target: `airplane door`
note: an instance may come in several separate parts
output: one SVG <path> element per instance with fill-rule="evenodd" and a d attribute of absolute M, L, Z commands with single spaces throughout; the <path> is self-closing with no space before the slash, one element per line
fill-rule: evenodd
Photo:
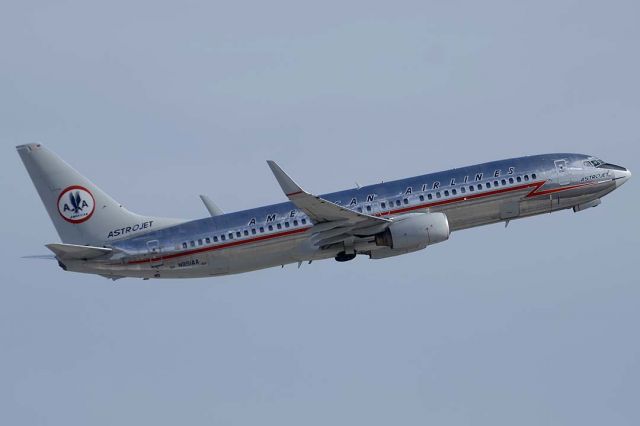
<path fill-rule="evenodd" d="M 147 246 L 150 260 L 150 267 L 157 268 L 163 265 L 163 261 L 159 241 L 157 240 L 151 240 L 147 242 Z"/>
<path fill-rule="evenodd" d="M 566 160 L 555 160 L 555 165 L 558 178 L 558 184 L 562 185 L 566 185 L 570 182 L 570 178 L 567 166 L 567 164 Z"/>

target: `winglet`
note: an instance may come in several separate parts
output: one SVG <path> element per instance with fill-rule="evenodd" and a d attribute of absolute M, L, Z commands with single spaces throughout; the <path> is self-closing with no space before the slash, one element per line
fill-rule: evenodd
<path fill-rule="evenodd" d="M 287 175 L 274 161 L 268 160 L 267 162 L 279 184 L 287 197 L 291 197 L 300 194 L 305 194 L 306 192 Z"/>
<path fill-rule="evenodd" d="M 200 195 L 200 197 L 203 203 L 212 217 L 219 216 L 224 214 L 223 210 L 218 207 L 208 196 L 204 195 Z"/>
<path fill-rule="evenodd" d="M 297 184 L 273 161 L 267 161 L 268 164 L 282 189 L 291 202 L 299 209 L 306 213 L 315 224 L 322 222 L 344 222 L 357 223 L 366 221 L 370 221 L 372 225 L 389 222 L 387 219 L 369 215 L 354 211 L 330 201 L 309 193 L 305 191 Z"/>

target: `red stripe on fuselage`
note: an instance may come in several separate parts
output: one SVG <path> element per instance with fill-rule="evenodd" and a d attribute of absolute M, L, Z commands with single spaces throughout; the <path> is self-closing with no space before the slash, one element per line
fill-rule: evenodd
<path fill-rule="evenodd" d="M 436 206 L 444 205 L 486 197 L 530 188 L 534 188 L 524 197 L 527 198 L 574 189 L 580 187 L 592 184 L 595 182 L 586 183 L 565 187 L 552 189 L 544 191 L 540 191 L 538 190 L 548 182 L 546 181 L 540 181 L 527 184 L 480 193 L 472 194 L 455 198 L 452 198 L 434 202 L 421 204 L 420 205 L 403 208 L 386 212 L 377 213 L 376 216 L 386 216 L 400 213 L 404 213 L 415 210 L 419 210 Z"/>
<path fill-rule="evenodd" d="M 137 264 L 150 262 L 197 254 L 203 252 L 223 249 L 235 246 L 263 241 L 276 238 L 288 236 L 305 232 L 312 227 L 306 227 L 304 228 L 296 229 L 279 233 L 259 236 L 244 240 L 238 240 L 213 246 L 204 247 L 184 252 L 169 254 L 165 256 L 148 259 L 141 259 L 128 262 L 128 264 Z"/>
<path fill-rule="evenodd" d="M 500 194 L 531 188 L 533 189 L 524 197 L 527 198 L 570 190 L 581 187 L 599 183 L 601 182 L 590 182 L 564 187 L 540 191 L 540 190 L 548 181 L 539 181 L 522 185 L 463 196 L 394 210 L 374 214 L 374 216 L 386 216 L 443 205 L 487 197 Z M 197 254 L 204 252 L 224 249 L 226 248 L 268 240 L 302 233 L 312 228 L 312 226 L 268 235 L 264 235 L 244 240 L 238 240 L 231 242 L 214 246 L 209 246 L 184 252 L 170 254 L 165 256 L 148 259 L 143 259 L 131 261 L 127 264 L 140 264 L 152 262 Z"/>

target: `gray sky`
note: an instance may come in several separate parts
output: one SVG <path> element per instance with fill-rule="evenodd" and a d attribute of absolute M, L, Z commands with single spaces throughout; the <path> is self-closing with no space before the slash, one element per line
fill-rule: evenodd
<path fill-rule="evenodd" d="M 361 258 L 343 265 L 330 261 L 213 279 L 155 281 L 123 280 L 116 284 L 99 277 L 62 272 L 53 262 L 21 260 L 19 256 L 46 253 L 45 244 L 59 240 L 13 146 L 38 141 L 47 145 L 126 206 L 140 213 L 192 218 L 207 216 L 197 194 L 207 193 L 229 212 L 285 199 L 263 160 L 275 159 L 305 187 L 317 193 L 513 156 L 558 151 L 590 153 L 640 172 L 639 2 L 553 1 L 529 2 L 493 1 L 341 2 L 96 2 L 3 2 L 0 6 L 0 188 L 3 192 L 0 298 L 0 423 L 9 425 L 400 424 L 639 425 L 640 367 L 638 258 L 640 206 L 637 177 L 605 199 L 600 207 L 577 214 L 566 212 L 456 233 L 448 242 L 408 256 L 379 261 Z"/>

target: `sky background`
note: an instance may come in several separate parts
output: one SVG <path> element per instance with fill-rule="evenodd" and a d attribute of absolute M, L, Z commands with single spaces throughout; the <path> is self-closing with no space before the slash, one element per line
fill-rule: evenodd
<path fill-rule="evenodd" d="M 43 244 L 60 241 L 13 146 L 41 141 L 131 210 L 150 215 L 197 218 L 208 215 L 197 194 L 206 193 L 228 212 L 285 200 L 264 160 L 275 159 L 309 191 L 320 193 L 508 157 L 562 151 L 589 153 L 640 172 L 640 2 L 634 1 L 440 1 L 386 2 L 36 1 L 0 2 L 0 191 L 4 194 L 0 217 L 0 423 L 8 425 L 253 425 L 257 424 L 636 425 L 640 424 L 640 283 L 637 266 L 640 241 L 638 176 L 605 199 L 600 207 L 575 214 L 570 211 L 455 233 L 448 242 L 405 256 L 378 261 L 361 258 L 344 264 L 328 261 L 211 279 L 145 281 L 128 279 L 114 283 L 101 277 L 62 272 L 54 262 L 20 259 L 22 255 L 47 254 Z"/>

